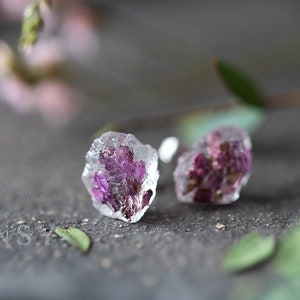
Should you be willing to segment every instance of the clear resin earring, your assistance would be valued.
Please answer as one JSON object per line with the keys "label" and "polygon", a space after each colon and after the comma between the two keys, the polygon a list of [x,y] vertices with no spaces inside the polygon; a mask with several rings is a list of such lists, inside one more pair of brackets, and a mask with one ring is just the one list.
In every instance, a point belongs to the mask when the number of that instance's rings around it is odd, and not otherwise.
{"label": "clear resin earring", "polygon": [[238,128],[230,127],[223,127],[208,133],[179,157],[177,166],[174,172],[174,177],[177,196],[180,201],[192,203],[219,204],[228,204],[238,200],[242,186],[246,184],[249,178],[252,164],[251,145],[250,136],[244,131]]}
{"label": "clear resin earring", "polygon": [[101,214],[128,222],[133,223],[139,221],[151,204],[155,196],[157,183],[159,176],[158,169],[158,158],[157,151],[149,145],[143,145],[134,135],[116,132],[107,132],[93,142],[90,149],[86,155],[86,164],[82,174],[82,180],[91,196],[94,206]]}

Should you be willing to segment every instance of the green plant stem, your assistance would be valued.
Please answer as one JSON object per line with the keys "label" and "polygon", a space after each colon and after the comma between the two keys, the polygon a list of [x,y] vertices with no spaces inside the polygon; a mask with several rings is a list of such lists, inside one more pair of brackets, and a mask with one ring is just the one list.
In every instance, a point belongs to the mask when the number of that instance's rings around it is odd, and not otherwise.
{"label": "green plant stem", "polygon": [[[195,107],[184,108],[177,110],[154,115],[148,115],[140,117],[135,117],[106,125],[99,130],[94,136],[98,136],[107,130],[111,130],[127,132],[137,131],[147,129],[156,130],[160,129],[164,127],[170,126],[174,123],[180,118],[188,115],[192,113],[204,113],[202,114],[210,113],[227,110],[244,105],[238,102],[226,102],[224,103],[216,103],[203,105]],[[283,93],[265,97],[264,99],[265,107],[264,109],[271,110],[275,110],[280,109],[300,106],[300,90],[294,90]]]}
{"label": "green plant stem", "polygon": [[269,96],[265,98],[266,107],[270,109],[277,109],[295,107],[300,106],[300,89],[296,90],[294,90],[283,93],[277,94],[278,95]]}

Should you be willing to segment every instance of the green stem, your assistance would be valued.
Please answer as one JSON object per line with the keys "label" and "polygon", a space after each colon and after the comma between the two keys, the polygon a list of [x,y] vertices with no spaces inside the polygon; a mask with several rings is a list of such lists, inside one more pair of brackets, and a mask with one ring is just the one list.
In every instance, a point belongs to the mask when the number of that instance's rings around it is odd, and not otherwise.
{"label": "green stem", "polygon": [[276,109],[287,108],[291,107],[300,106],[300,90],[298,89],[299,90],[294,90],[279,94],[266,97],[265,99],[266,107],[270,109]]}
{"label": "green stem", "polygon": [[[93,137],[99,137],[103,132],[111,130],[129,132],[143,130],[147,129],[156,130],[173,125],[178,119],[188,115],[192,113],[203,113],[203,114],[215,112],[228,110],[239,106],[243,106],[243,104],[236,102],[227,102],[223,103],[218,103],[202,105],[197,107],[183,108],[175,111],[162,113],[160,114],[143,116],[141,117],[132,118],[118,122],[107,124],[100,129]],[[265,103],[265,108],[268,110],[274,110],[293,107],[300,106],[300,90],[295,90],[279,94],[265,97],[264,101]]]}

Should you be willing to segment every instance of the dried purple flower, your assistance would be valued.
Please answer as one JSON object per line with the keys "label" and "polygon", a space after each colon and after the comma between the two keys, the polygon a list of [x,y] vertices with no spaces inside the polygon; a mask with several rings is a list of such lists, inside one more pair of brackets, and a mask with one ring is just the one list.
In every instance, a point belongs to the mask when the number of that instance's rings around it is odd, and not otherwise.
{"label": "dried purple flower", "polygon": [[136,222],[140,219],[148,208],[155,197],[157,181],[159,176],[157,170],[158,160],[157,151],[150,146],[141,144],[133,135],[114,132],[107,132],[94,141],[89,151],[86,156],[86,165],[82,175],[82,179],[93,200],[94,207],[103,214],[111,217],[120,219],[131,223]]}
{"label": "dried purple flower", "polygon": [[187,151],[179,157],[177,167],[174,173],[174,177],[178,199],[184,202],[189,202],[215,204],[228,204],[237,200],[242,186],[245,185],[250,175],[252,161],[251,150],[251,143],[249,135],[244,131],[240,129],[232,127],[224,127],[208,133]]}

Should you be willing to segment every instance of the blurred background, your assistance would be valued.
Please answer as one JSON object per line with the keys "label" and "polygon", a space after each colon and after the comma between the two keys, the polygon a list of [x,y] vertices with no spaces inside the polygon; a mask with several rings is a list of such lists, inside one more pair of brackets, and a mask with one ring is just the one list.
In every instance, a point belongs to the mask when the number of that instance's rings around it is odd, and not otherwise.
{"label": "blurred background", "polygon": [[[211,56],[218,56],[234,63],[255,77],[266,93],[273,94],[299,88],[300,68],[300,0],[262,0],[242,1],[238,0],[142,1],[121,0],[103,1],[55,0],[52,10],[41,8],[45,25],[38,42],[29,54],[19,53],[17,49],[22,15],[30,0],[0,0],[0,240],[0,298],[35,299],[82,299],[89,295],[106,299],[209,299],[232,298],[237,277],[225,273],[220,266],[225,249],[247,232],[256,229],[268,234],[278,235],[286,228],[299,220],[300,144],[297,135],[299,110],[276,111],[269,114],[263,127],[253,135],[254,163],[252,176],[238,203],[226,208],[198,209],[178,203],[172,186],[160,190],[153,206],[137,225],[126,224],[100,216],[93,208],[80,178],[92,134],[108,122],[159,114],[183,108],[192,108],[201,104],[222,102],[232,98],[212,69]],[[46,236],[56,226],[75,226],[85,231],[93,239],[93,249],[84,257],[60,240],[50,235],[48,245]],[[271,268],[238,275],[243,284],[237,291],[239,300],[251,289],[255,291],[273,276]],[[155,132],[138,132],[140,140],[157,148],[166,133],[165,127]],[[31,239],[31,243],[20,245],[19,225]],[[220,232],[214,227],[222,221],[226,228]]]}
{"label": "blurred background", "polygon": [[[121,116],[134,116],[151,112],[171,110],[176,107],[193,106],[203,102],[222,101],[228,95],[213,72],[210,61],[213,55],[235,62],[258,79],[267,92],[274,93],[298,87],[299,54],[299,0],[233,1],[190,1],[186,3],[179,1],[162,1],[158,2],[136,1],[55,1],[53,10],[42,9],[45,25],[40,40],[30,55],[23,58],[34,67],[60,68],[56,75],[41,81],[30,87],[37,90],[33,96],[26,86],[9,78],[2,90],[2,100],[19,113],[37,112],[51,125],[64,125],[87,110],[86,118],[96,118],[100,120],[115,119]],[[25,7],[30,1],[17,1],[0,0],[1,39],[15,48],[18,41],[20,20]],[[16,99],[19,95],[16,90],[12,95],[9,83],[23,94],[22,104]],[[49,91],[53,93],[54,97],[43,96]]]}

